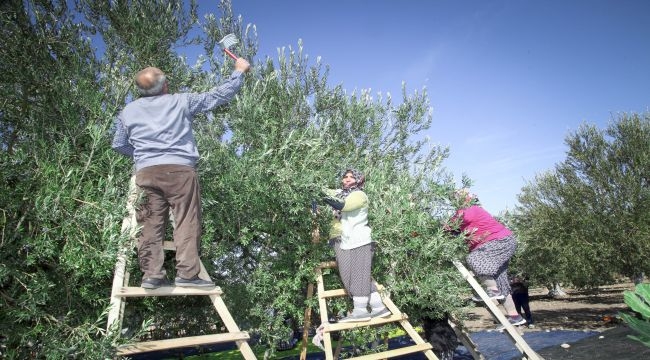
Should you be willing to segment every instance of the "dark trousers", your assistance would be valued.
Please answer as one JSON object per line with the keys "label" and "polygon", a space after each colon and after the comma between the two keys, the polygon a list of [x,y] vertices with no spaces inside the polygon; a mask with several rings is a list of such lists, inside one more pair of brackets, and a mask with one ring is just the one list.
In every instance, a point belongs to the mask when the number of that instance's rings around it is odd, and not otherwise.
{"label": "dark trousers", "polygon": [[336,238],[333,242],[335,252],[340,276],[344,287],[350,296],[368,296],[373,292],[377,290],[372,280],[371,273],[373,250],[371,243],[357,248],[346,250],[340,248],[340,238]]}
{"label": "dark trousers", "polygon": [[[517,313],[525,317],[528,322],[532,324],[532,317],[529,304],[529,295],[525,293],[513,293],[512,296],[515,306]],[[522,308],[524,312],[522,314]]]}
{"label": "dark trousers", "polygon": [[173,235],[173,241],[176,248],[176,276],[188,279],[198,275],[200,268],[200,261],[199,254],[201,231],[201,218],[200,189],[196,170],[192,167],[180,165],[158,165],[144,168],[136,173],[136,184],[144,191],[145,197],[144,203],[139,205],[137,215],[139,223],[142,227],[138,243],[138,254],[139,264],[144,278],[164,278],[166,274],[163,268],[164,262],[163,244],[170,208],[173,212],[175,227]]}

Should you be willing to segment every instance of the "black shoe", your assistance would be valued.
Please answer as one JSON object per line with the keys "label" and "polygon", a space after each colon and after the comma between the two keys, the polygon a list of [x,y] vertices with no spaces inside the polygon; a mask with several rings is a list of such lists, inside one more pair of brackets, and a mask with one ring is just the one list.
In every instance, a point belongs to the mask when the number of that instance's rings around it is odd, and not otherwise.
{"label": "black shoe", "polygon": [[141,287],[147,289],[156,289],[163,286],[170,286],[170,284],[168,280],[164,278],[144,278],[141,283]]}
{"label": "black shoe", "polygon": [[175,278],[175,284],[176,286],[185,287],[214,287],[215,285],[212,281],[204,280],[196,276],[190,279],[185,279],[178,277]]}

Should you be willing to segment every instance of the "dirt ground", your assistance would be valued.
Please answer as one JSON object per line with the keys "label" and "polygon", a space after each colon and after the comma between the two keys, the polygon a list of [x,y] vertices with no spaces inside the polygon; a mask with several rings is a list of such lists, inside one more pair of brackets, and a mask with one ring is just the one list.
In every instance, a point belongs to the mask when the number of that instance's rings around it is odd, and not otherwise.
{"label": "dirt ground", "polygon": [[[636,333],[618,318],[618,312],[630,310],[624,302],[623,291],[634,289],[634,283],[622,283],[601,287],[595,291],[585,291],[566,289],[568,296],[560,298],[549,298],[547,289],[532,289],[530,305],[535,327],[519,326],[518,330],[525,338],[543,334],[557,334],[560,330],[598,332],[598,335],[590,335],[577,341],[535,349],[541,358],[547,360],[625,360],[650,359],[650,348],[628,337]],[[484,307],[476,307],[470,314],[470,319],[463,322],[465,327],[469,332],[482,332],[492,330],[496,326],[492,317]]]}
{"label": "dirt ground", "polygon": [[[564,289],[569,296],[558,298],[549,298],[547,289],[530,289],[530,307],[534,322],[534,328],[529,328],[524,326],[520,327],[520,332],[555,330],[582,330],[603,331],[622,324],[616,315],[621,311],[627,309],[623,296],[623,291],[634,289],[634,283],[621,283],[613,285],[603,286],[594,291],[588,291],[568,289]],[[469,318],[463,322],[466,329],[471,332],[494,329],[497,325],[485,307],[476,307],[469,313]]]}

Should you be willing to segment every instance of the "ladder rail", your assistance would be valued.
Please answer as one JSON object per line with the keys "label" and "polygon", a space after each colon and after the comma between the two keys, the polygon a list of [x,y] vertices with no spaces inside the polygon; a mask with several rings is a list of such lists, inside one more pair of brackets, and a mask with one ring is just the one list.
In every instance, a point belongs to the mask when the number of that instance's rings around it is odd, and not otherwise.
{"label": "ladder rail", "polygon": [[[229,333],[239,333],[241,331],[227,308],[221,296],[217,294],[211,294],[213,295],[208,295],[219,315]],[[245,340],[236,340],[235,342],[238,348],[245,359],[257,359],[249,343]],[[200,262],[200,269],[199,277],[204,278],[210,278],[206,269],[202,262]]]}
{"label": "ladder rail", "polygon": [[[400,324],[413,340],[416,344],[420,345],[424,344],[428,344],[428,342],[421,338],[421,336],[417,333],[408,320],[404,319],[399,321]],[[402,314],[400,311],[390,298],[389,296],[383,296],[382,299],[384,303],[393,314]],[[430,360],[438,360],[437,356],[430,350],[424,352],[425,356]],[[375,281],[375,286],[379,289],[383,289],[383,287]]]}
{"label": "ladder rail", "polygon": [[[112,289],[110,301],[110,308],[107,319],[107,333],[112,336],[115,327],[121,328],[125,304],[124,299],[118,295],[121,289],[128,280],[126,269],[126,260],[125,251],[120,251],[116,265],[115,273],[112,285]],[[118,326],[115,326],[116,322]]]}
{"label": "ladder rail", "polygon": [[[302,340],[301,344],[301,348],[299,360],[306,360],[307,354],[307,347],[309,335],[309,330],[311,326],[312,318],[312,310],[310,306],[306,306],[304,314]],[[318,226],[318,222],[316,218],[317,212],[312,208],[312,230],[311,239],[313,245],[320,243],[320,231]],[[309,301],[313,296],[314,290],[314,286],[313,282],[309,282],[306,296],[306,300]]]}
{"label": "ladder rail", "polygon": [[483,288],[469,271],[465,267],[461,262],[457,260],[453,262],[463,277],[479,295],[489,310],[497,319],[503,325],[506,332],[514,343],[514,344],[521,353],[526,356],[528,360],[543,360],[527,343],[496,305],[489,297]]}
{"label": "ladder rail", "polygon": [[[320,264],[315,270],[317,281],[317,295],[321,320],[321,324],[325,324],[323,334],[323,341],[325,356],[326,360],[334,360],[334,354],[337,358],[341,348],[342,340],[338,341],[336,354],[332,353],[332,343],[330,333],[340,331],[363,327],[381,325],[396,322],[402,327],[415,343],[415,345],[405,347],[357,357],[353,359],[384,359],[408,354],[417,352],[421,352],[430,360],[439,360],[432,350],[432,346],[421,337],[413,327],[408,320],[408,316],[400,311],[387,294],[382,294],[382,300],[387,308],[391,311],[392,315],[387,318],[374,318],[366,322],[350,323],[338,323],[330,324],[328,316],[326,299],[336,297],[347,296],[347,292],[343,289],[331,290],[325,290],[322,269],[331,268],[336,268],[336,262],[325,262]],[[378,291],[383,291],[385,288],[373,280]]]}
{"label": "ladder rail", "polygon": [[[300,360],[305,360],[307,356],[307,350],[309,334],[309,329],[311,325],[311,320],[312,314],[311,307],[307,306],[304,313],[303,330],[301,343]],[[313,283],[309,283],[308,286],[306,298],[308,300],[312,298],[314,291],[314,287]]]}
{"label": "ladder rail", "polygon": [[[132,354],[163,349],[192,346],[198,346],[204,344],[222,342],[235,342],[245,360],[254,360],[256,357],[248,341],[250,337],[248,333],[240,330],[226,306],[221,297],[222,293],[219,287],[209,289],[170,287],[163,287],[151,290],[128,286],[130,275],[127,267],[129,260],[130,249],[134,247],[138,229],[135,207],[139,194],[135,181],[135,175],[132,175],[129,184],[129,193],[126,206],[129,214],[123,219],[121,233],[129,235],[129,241],[118,251],[111,293],[110,304],[107,320],[107,335],[115,335],[115,330],[119,335],[121,331],[127,297],[194,295],[209,296],[211,302],[228,331],[227,333],[215,334],[135,343],[118,346],[118,354]],[[199,276],[203,279],[211,279],[202,261],[200,261],[200,271]],[[163,241],[163,250],[176,250],[174,243],[170,241]]]}
{"label": "ladder rail", "polygon": [[[334,356],[332,352],[332,343],[331,336],[329,332],[323,331],[323,343],[325,350],[326,360],[333,360]],[[319,311],[321,320],[321,324],[328,324],[329,322],[326,300],[318,295]],[[325,291],[324,286],[324,281],[322,272],[322,268],[316,268],[317,282],[317,290],[319,295]]]}
{"label": "ladder rail", "polygon": [[130,178],[126,205],[127,213],[122,222],[121,229],[121,234],[128,234],[128,245],[119,250],[117,258],[111,294],[109,311],[107,319],[107,334],[112,335],[113,329],[122,327],[122,322],[125,305],[125,300],[121,297],[117,296],[121,288],[128,285],[129,277],[128,271],[126,271],[128,250],[132,245],[136,237],[138,229],[135,206],[139,195],[139,191],[136,182],[135,172]]}
{"label": "ladder rail", "polygon": [[473,360],[485,360],[485,358],[478,350],[477,346],[465,330],[465,329],[457,325],[456,322],[457,321],[452,315],[448,321],[448,322],[465,348],[469,351],[472,356]]}

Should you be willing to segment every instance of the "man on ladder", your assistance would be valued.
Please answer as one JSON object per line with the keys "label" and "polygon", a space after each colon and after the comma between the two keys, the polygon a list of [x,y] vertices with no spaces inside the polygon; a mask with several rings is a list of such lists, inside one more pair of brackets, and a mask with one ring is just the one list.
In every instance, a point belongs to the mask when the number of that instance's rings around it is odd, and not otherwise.
{"label": "man on ladder", "polygon": [[[200,258],[201,218],[200,190],[196,167],[199,156],[192,128],[193,118],[197,113],[204,113],[229,102],[242,87],[244,74],[251,65],[244,59],[240,58],[235,61],[233,73],[222,85],[203,93],[187,93],[169,94],[165,75],[159,68],[149,67],[142,70],[134,78],[141,97],[126,105],[115,120],[115,133],[112,145],[114,150],[133,159],[136,173],[130,185],[130,194],[127,206],[129,213],[123,224],[123,231],[127,230],[135,238],[134,219],[142,226],[137,246],[140,269],[143,274],[140,287],[128,287],[127,257],[125,249],[118,255],[111,296],[111,307],[107,320],[108,333],[120,332],[126,299],[132,297],[182,296],[195,295],[208,296],[226,329],[227,333],[207,334],[149,341],[139,341],[118,346],[116,355],[125,356],[141,353],[227,342],[235,342],[245,360],[251,360],[256,358],[248,342],[250,338],[248,333],[240,331],[221,298],[222,292],[212,281]],[[164,250],[176,251],[176,273],[175,286],[171,288],[164,269]],[[164,240],[170,208],[174,216],[173,244]],[[137,203],[136,183],[146,198],[143,203]]]}
{"label": "man on ladder", "polygon": [[195,167],[199,156],[192,129],[193,115],[207,112],[230,101],[243,85],[243,75],[251,65],[244,59],[240,58],[235,61],[235,69],[229,79],[222,85],[204,93],[187,93],[169,94],[166,76],[160,69],[152,67],[145,68],[136,75],[135,82],[142,97],[126,105],[115,120],[115,133],[112,145],[114,150],[135,160],[136,184],[143,190],[146,200],[138,209],[138,222],[143,226],[138,243],[138,259],[143,276],[141,286],[146,289],[155,289],[169,284],[163,266],[164,258],[163,243],[169,210],[173,211],[175,224],[174,235],[174,245],[176,249],[176,273],[175,285],[185,287],[214,287],[214,282],[199,278],[201,262],[199,255],[201,224],[200,188]]}

